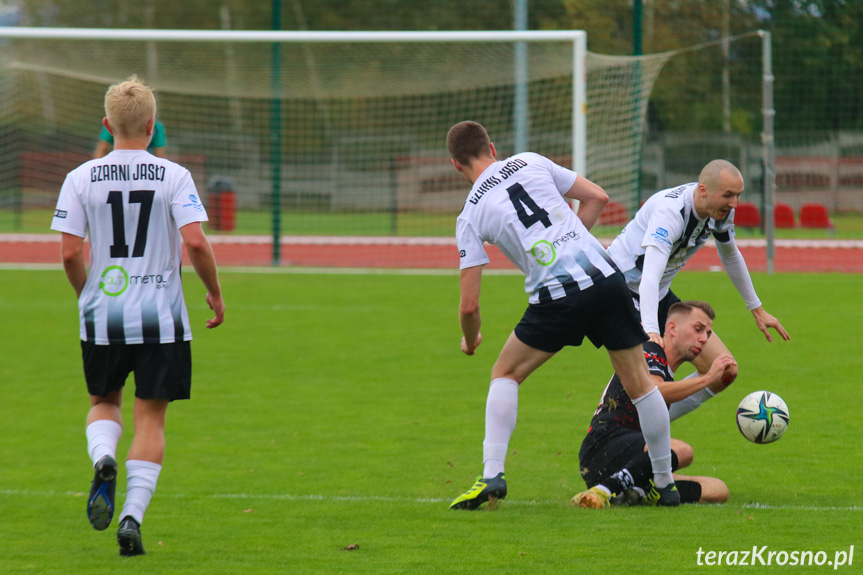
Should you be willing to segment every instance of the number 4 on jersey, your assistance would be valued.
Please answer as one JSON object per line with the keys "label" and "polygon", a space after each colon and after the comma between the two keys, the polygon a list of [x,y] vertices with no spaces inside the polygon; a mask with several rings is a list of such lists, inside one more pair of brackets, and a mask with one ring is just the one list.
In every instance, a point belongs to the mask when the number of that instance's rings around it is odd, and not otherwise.
{"label": "number 4 on jersey", "polygon": [[526,191],[521,184],[515,183],[507,188],[512,203],[515,209],[519,219],[526,228],[528,228],[540,221],[546,229],[552,225],[547,211],[539,207]]}

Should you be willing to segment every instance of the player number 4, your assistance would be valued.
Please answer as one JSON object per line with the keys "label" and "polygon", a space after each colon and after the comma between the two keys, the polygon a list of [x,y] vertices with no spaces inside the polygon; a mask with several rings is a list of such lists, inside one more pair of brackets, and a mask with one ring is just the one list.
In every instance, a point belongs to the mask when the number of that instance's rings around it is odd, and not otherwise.
{"label": "player number 4", "polygon": [[[114,243],[110,247],[110,257],[115,258],[129,257],[129,248],[125,236],[125,215],[123,207],[123,196],[121,191],[110,191],[108,195],[107,203],[111,205],[113,234]],[[155,192],[151,190],[134,190],[129,193],[129,204],[137,203],[141,204],[134,247],[132,257],[143,257],[146,245],[148,226]]]}
{"label": "player number 4", "polygon": [[547,211],[539,207],[526,191],[521,184],[515,183],[507,188],[512,203],[521,222],[527,229],[536,223],[541,222],[546,229],[552,225]]}

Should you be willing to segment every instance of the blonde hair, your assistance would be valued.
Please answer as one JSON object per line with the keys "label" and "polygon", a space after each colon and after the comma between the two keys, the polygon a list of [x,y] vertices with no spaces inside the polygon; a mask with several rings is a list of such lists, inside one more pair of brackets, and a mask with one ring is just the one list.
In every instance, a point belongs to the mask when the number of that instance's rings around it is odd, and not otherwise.
{"label": "blonde hair", "polygon": [[105,111],[108,122],[115,134],[124,137],[136,138],[146,135],[146,129],[148,121],[154,118],[156,113],[156,101],[152,90],[134,74],[125,81],[111,86],[105,96]]}

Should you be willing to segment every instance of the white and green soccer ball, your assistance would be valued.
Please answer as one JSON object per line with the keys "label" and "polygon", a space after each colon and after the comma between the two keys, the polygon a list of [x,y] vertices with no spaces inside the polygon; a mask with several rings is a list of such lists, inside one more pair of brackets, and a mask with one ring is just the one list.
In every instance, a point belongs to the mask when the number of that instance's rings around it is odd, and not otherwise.
{"label": "white and green soccer ball", "polygon": [[740,402],[737,411],[737,425],[743,436],[750,441],[758,444],[771,443],[782,437],[788,427],[789,419],[789,413],[786,403],[775,393],[764,391],[757,391],[749,394]]}

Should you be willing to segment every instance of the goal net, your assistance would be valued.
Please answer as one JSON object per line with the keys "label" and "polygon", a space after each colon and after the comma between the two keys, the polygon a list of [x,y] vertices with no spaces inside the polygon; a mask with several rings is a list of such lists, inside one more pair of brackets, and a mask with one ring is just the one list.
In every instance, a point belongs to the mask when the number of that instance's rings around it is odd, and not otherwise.
{"label": "goal net", "polygon": [[71,30],[25,35],[26,28],[0,30],[0,139],[0,231],[44,232],[64,174],[92,156],[101,127],[106,87],[136,73],[156,90],[159,118],[166,127],[166,156],[188,167],[207,205],[221,261],[229,263],[328,266],[455,267],[454,223],[469,186],[451,166],[445,146],[446,130],[459,120],[474,119],[487,127],[501,157],[527,150],[538,152],[599,182],[630,214],[636,206],[641,137],[648,95],[664,58],[617,58],[586,54],[584,33],[274,33]]}

